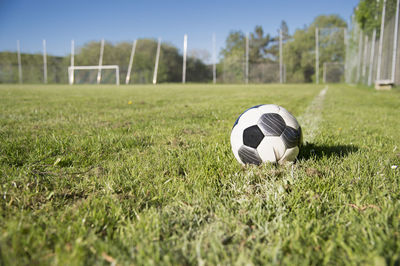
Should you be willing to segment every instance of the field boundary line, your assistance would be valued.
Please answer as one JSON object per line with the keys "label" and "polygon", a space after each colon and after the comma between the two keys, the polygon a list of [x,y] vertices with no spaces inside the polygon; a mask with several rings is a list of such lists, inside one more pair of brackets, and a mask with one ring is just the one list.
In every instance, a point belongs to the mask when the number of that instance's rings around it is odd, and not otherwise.
{"label": "field boundary line", "polygon": [[[285,203],[285,199],[287,195],[284,188],[285,184],[294,184],[299,180],[297,171],[295,171],[295,166],[291,164],[290,174],[286,174],[280,179],[274,181],[268,180],[263,184],[264,194],[269,199],[273,199],[274,208],[276,213],[275,217],[268,225],[268,229],[278,230],[280,228],[290,228],[290,224],[286,223],[284,219],[288,212]],[[303,131],[304,141],[311,142],[313,141],[318,132],[319,124],[322,119],[322,111],[325,97],[328,90],[328,86],[325,86],[314,98],[308,106],[305,111],[298,119]]]}
{"label": "field boundary line", "polygon": [[299,124],[301,125],[303,132],[303,136],[304,142],[312,142],[317,134],[320,122],[322,119],[322,114],[323,106],[326,94],[328,90],[328,86],[325,86],[320,92],[312,101],[301,116],[298,117]]}

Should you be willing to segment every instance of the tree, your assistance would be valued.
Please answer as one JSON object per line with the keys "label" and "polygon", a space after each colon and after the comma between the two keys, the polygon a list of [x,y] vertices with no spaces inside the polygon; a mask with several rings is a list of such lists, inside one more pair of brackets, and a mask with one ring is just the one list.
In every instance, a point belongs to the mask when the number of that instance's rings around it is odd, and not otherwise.
{"label": "tree", "polygon": [[[244,77],[245,53],[246,35],[241,31],[232,31],[228,36],[226,40],[226,47],[221,52],[222,60],[218,68],[218,72],[223,73],[223,80],[230,82],[242,82]],[[269,34],[265,34],[261,26],[256,26],[253,32],[249,34],[249,62],[252,66],[273,61],[274,55],[269,45],[274,41]]]}
{"label": "tree", "polygon": [[223,74],[218,76],[223,79],[224,82],[242,82],[244,75],[243,63],[245,56],[245,35],[240,31],[231,31],[227,38],[225,42],[226,47],[221,51],[221,55],[222,59],[218,67],[217,72]]}
{"label": "tree", "polygon": [[[21,53],[22,74],[23,82],[26,83],[43,83],[43,55],[38,53],[37,54],[33,54]],[[19,82],[19,74],[17,56],[17,52],[0,52],[0,83],[15,83]],[[48,83],[67,83],[67,68],[69,63],[66,57],[47,55],[47,70],[48,75],[47,77]]]}
{"label": "tree", "polygon": [[354,13],[355,13],[355,17],[361,28],[364,32],[368,34],[372,33],[373,29],[377,29],[379,27],[380,23],[379,17],[380,17],[379,10],[380,12],[381,5],[375,0],[362,0],[358,5]]}
{"label": "tree", "polygon": [[226,46],[221,52],[221,55],[223,58],[234,57],[242,58],[244,56],[245,42],[245,36],[243,32],[241,31],[231,31],[228,36],[225,42]]}
{"label": "tree", "polygon": [[[371,35],[374,29],[378,30],[381,24],[381,17],[383,6],[383,0],[379,1],[373,0],[361,0],[356,8],[354,12],[356,20],[363,32],[367,34]],[[385,19],[389,20],[395,13],[396,8],[397,0],[386,0],[386,10]],[[379,37],[379,29],[377,34]]]}
{"label": "tree", "polygon": [[280,46],[279,32],[281,29],[282,33],[282,40],[283,44],[290,40],[289,29],[287,24],[283,19],[281,22],[280,28],[278,29],[276,37],[272,38],[271,39],[271,44],[268,50],[271,58],[276,62],[278,62],[279,58],[279,44]]}
{"label": "tree", "polygon": [[324,62],[344,62],[345,56],[344,38],[343,29],[348,26],[343,19],[336,15],[324,15],[316,17],[309,27],[305,27],[301,29],[296,30],[291,41],[288,41],[284,48],[284,55],[288,80],[290,82],[312,82],[315,77],[315,31],[316,27],[323,30],[320,31],[320,65]]}
{"label": "tree", "polygon": [[[269,58],[268,57],[270,53],[269,46],[273,40],[269,34],[264,35],[264,30],[263,32],[262,26],[257,25],[252,33],[249,34],[249,62],[262,62]],[[245,34],[241,31],[232,31],[228,36],[226,40],[226,47],[222,50],[221,54],[223,58],[234,57],[238,59],[244,58],[245,54],[245,48],[246,38]]]}
{"label": "tree", "polygon": [[284,42],[290,38],[288,25],[287,24],[285,20],[283,20],[281,21],[280,30],[282,31],[283,39]]}
{"label": "tree", "polygon": [[269,52],[270,52],[268,48],[269,45],[272,40],[269,34],[266,34],[264,37],[264,32],[261,26],[256,26],[254,31],[255,32],[250,34],[250,38],[249,41],[251,45],[250,44],[249,55],[249,59],[250,63],[264,62],[268,57]]}
{"label": "tree", "polygon": [[[151,83],[153,78],[154,69],[157,45],[157,40],[151,39],[139,39],[137,43],[131,75],[131,82],[136,83]],[[182,82],[182,62],[183,58],[176,47],[167,43],[162,43],[161,46],[157,81],[161,83],[164,82]],[[115,45],[111,43],[105,42],[103,62],[104,65],[119,65],[120,69],[120,76],[121,82],[125,79],[132,47],[132,43],[123,42]],[[205,63],[201,60],[189,57],[187,63],[187,81],[200,82],[206,82],[211,81],[211,71]],[[74,61],[76,65],[97,65],[99,62],[100,42],[89,42],[79,49]],[[93,79],[98,72],[94,70],[90,78]],[[105,83],[108,80],[107,75],[103,76]],[[109,80],[112,82],[113,80],[110,76]]]}

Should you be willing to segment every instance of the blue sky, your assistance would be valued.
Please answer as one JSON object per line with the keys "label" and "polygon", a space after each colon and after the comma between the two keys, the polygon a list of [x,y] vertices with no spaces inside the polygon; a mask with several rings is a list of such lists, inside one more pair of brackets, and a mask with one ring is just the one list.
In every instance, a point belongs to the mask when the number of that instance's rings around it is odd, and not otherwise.
{"label": "blue sky", "polygon": [[0,0],[0,51],[16,51],[16,40],[20,40],[22,52],[42,52],[42,40],[47,39],[47,53],[54,55],[64,55],[69,53],[71,39],[75,40],[76,45],[82,45],[88,41],[104,39],[115,43],[123,41],[131,41],[138,38],[161,38],[181,49],[183,44],[183,34],[188,33],[188,50],[201,49],[212,51],[212,34],[216,33],[217,51],[223,46],[226,38],[231,30],[240,30],[244,32],[251,32],[256,25],[261,25],[265,32],[275,34],[282,20],[286,21],[291,33],[300,28],[311,23],[314,18],[321,14],[337,14],[348,21],[359,0],[282,0],[278,1],[266,0],[204,0],[198,1],[184,0],[155,0],[151,1],[105,0],[90,1],[86,0]]}

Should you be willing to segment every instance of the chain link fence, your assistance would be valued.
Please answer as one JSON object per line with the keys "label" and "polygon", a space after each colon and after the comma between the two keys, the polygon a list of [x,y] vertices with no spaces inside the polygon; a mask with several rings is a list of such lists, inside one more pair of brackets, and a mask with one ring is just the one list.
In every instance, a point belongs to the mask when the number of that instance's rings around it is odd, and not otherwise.
{"label": "chain link fence", "polygon": [[[369,32],[363,31],[353,16],[350,30],[348,36],[348,41],[346,49],[345,82],[350,83],[358,83],[371,86],[375,83],[384,81],[393,83],[396,85],[400,85],[400,68],[399,64],[400,56],[398,52],[400,48],[400,42],[398,34],[399,21],[397,16],[398,12],[398,0],[397,5],[389,4],[385,1],[381,13],[376,15],[380,19],[380,26]],[[394,4],[394,1],[389,2]]]}
{"label": "chain link fence", "polygon": [[[309,41],[301,50],[291,47],[293,36],[282,36],[282,31],[276,36],[271,36],[268,52],[259,49],[262,38],[254,38],[254,35],[241,36],[237,50],[220,60],[216,68],[216,83],[268,83],[295,82],[337,83],[341,82],[370,85],[381,80],[388,80],[399,86],[400,80],[400,41],[397,33],[399,26],[398,7],[393,0],[388,1],[378,16],[382,23],[372,31],[363,31],[353,16],[349,27],[323,27],[319,28],[315,25],[304,31],[302,36]],[[78,48],[73,61],[70,54],[64,57],[39,54],[30,54],[15,52],[0,52],[0,83],[34,83],[68,84],[68,69],[69,65],[82,66],[99,66],[100,42],[91,42],[82,47]],[[105,41],[103,65],[118,65],[120,83],[124,85],[126,80],[131,84],[148,84],[153,82],[155,68],[157,41],[150,39],[138,40],[130,79],[126,79],[129,69],[130,58],[134,46],[129,43],[121,43],[114,45]],[[163,43],[161,47],[160,64],[157,78],[159,82],[182,82],[182,56],[176,47]],[[199,59],[189,57],[186,68],[186,81],[191,82],[213,82],[213,63],[206,64]],[[98,70],[74,70],[74,82],[80,84],[96,84],[98,80]],[[112,84],[116,83],[116,71],[103,69],[101,73],[101,84]]]}
{"label": "chain link fence", "polygon": [[[248,74],[246,79],[246,62],[244,59],[240,60],[235,60],[229,59],[222,62],[222,70],[218,79],[216,80],[220,83],[247,83],[245,82],[258,84],[259,83],[280,83],[280,67],[279,63],[273,62],[267,62],[253,63],[249,62],[248,67]],[[284,71],[282,74],[284,75]]]}
{"label": "chain link fence", "polygon": [[[17,53],[7,52],[2,52],[0,55],[0,83],[17,83],[19,82],[33,84],[42,83],[46,83],[44,72],[43,54],[20,54],[21,64],[21,68],[19,71],[18,57]],[[68,62],[65,57],[51,56],[47,56],[47,83],[68,83],[68,77],[67,72]]]}

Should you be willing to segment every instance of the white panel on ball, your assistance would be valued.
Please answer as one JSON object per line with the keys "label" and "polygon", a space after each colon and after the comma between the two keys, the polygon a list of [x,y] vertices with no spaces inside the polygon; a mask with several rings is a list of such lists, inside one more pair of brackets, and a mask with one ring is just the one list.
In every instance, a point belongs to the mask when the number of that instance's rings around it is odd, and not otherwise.
{"label": "white panel on ball", "polygon": [[251,126],[256,125],[260,117],[260,112],[259,114],[258,108],[253,108],[244,112],[240,117],[238,121],[238,124],[242,124],[246,127],[250,127]]}
{"label": "white panel on ball", "polygon": [[232,129],[231,136],[231,144],[232,150],[236,159],[240,162],[241,162],[241,160],[238,154],[238,151],[243,144],[243,131],[245,128],[246,127],[242,124],[238,124]]}
{"label": "white panel on ball", "polygon": [[295,117],[289,112],[284,108],[282,107],[280,107],[280,111],[279,113],[284,120],[287,126],[289,126],[297,130],[299,127],[299,125]]}
{"label": "white panel on ball", "polygon": [[276,162],[284,155],[286,148],[280,137],[264,137],[264,138],[261,142],[257,148],[260,157],[263,161],[272,162]]}
{"label": "white panel on ball", "polygon": [[282,164],[289,161],[294,161],[297,156],[299,153],[299,147],[296,146],[296,147],[288,149],[286,151],[282,158],[279,161],[280,164]]}
{"label": "white panel on ball", "polygon": [[267,113],[279,113],[280,109],[281,108],[277,105],[272,104],[268,104],[266,105],[262,105],[258,107],[258,111],[259,110],[261,115]]}

